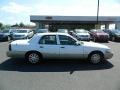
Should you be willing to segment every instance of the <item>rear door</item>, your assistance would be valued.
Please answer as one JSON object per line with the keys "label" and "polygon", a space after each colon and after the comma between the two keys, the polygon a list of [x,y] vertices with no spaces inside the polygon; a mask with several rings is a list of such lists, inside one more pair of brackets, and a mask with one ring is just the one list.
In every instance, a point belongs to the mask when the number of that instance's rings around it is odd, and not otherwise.
{"label": "rear door", "polygon": [[39,50],[43,55],[44,58],[59,58],[59,45],[58,47],[57,42],[56,35],[45,35],[42,37],[41,38],[39,42]]}

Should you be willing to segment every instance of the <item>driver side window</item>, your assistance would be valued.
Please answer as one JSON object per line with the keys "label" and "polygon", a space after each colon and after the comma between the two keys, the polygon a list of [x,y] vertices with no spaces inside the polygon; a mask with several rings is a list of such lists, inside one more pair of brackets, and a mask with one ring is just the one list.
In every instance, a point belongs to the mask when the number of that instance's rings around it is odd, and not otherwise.
{"label": "driver side window", "polygon": [[59,35],[60,44],[63,45],[75,45],[76,43],[76,41],[70,37],[69,36]]}

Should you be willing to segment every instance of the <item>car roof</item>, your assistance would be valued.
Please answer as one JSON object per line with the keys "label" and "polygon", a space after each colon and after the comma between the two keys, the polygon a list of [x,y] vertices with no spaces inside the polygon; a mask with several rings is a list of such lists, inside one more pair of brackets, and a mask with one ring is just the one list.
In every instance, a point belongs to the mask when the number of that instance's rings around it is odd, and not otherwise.
{"label": "car roof", "polygon": [[49,33],[37,33],[36,35],[40,36],[47,35],[64,35],[71,36],[67,33],[63,33],[55,32],[56,33],[52,32],[47,32]]}

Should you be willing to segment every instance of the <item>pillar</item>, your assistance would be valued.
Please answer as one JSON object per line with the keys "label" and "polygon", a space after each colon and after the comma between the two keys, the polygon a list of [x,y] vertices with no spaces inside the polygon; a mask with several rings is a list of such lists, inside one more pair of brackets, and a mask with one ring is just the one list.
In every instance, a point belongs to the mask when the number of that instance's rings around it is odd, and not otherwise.
{"label": "pillar", "polygon": [[120,22],[118,23],[115,24],[115,29],[120,29]]}
{"label": "pillar", "polygon": [[109,24],[105,24],[105,29],[109,29]]}
{"label": "pillar", "polygon": [[101,25],[100,24],[96,24],[95,27],[95,29],[101,29]]}
{"label": "pillar", "polygon": [[40,23],[39,21],[39,29],[44,29],[45,28],[45,24],[44,23]]}
{"label": "pillar", "polygon": [[37,22],[35,22],[36,26],[36,29],[39,29],[39,23]]}

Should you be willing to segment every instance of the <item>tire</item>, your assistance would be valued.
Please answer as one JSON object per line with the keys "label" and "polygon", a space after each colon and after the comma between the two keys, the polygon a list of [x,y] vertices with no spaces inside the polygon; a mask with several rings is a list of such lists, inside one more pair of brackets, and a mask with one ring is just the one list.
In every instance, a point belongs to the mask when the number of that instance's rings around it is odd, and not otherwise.
{"label": "tire", "polygon": [[28,62],[32,64],[36,64],[41,61],[42,58],[41,57],[39,53],[35,52],[29,52],[28,54],[27,52],[26,58]]}
{"label": "tire", "polygon": [[94,37],[93,36],[93,41],[96,42],[96,38]]}
{"label": "tire", "polygon": [[103,58],[103,57],[102,53],[97,52],[93,52],[95,53],[90,54],[89,59],[90,63],[95,64],[97,64],[101,62]]}
{"label": "tire", "polygon": [[7,37],[7,41],[10,41],[11,40],[9,36]]}
{"label": "tire", "polygon": [[111,40],[114,41],[115,41],[115,37],[112,37]]}

